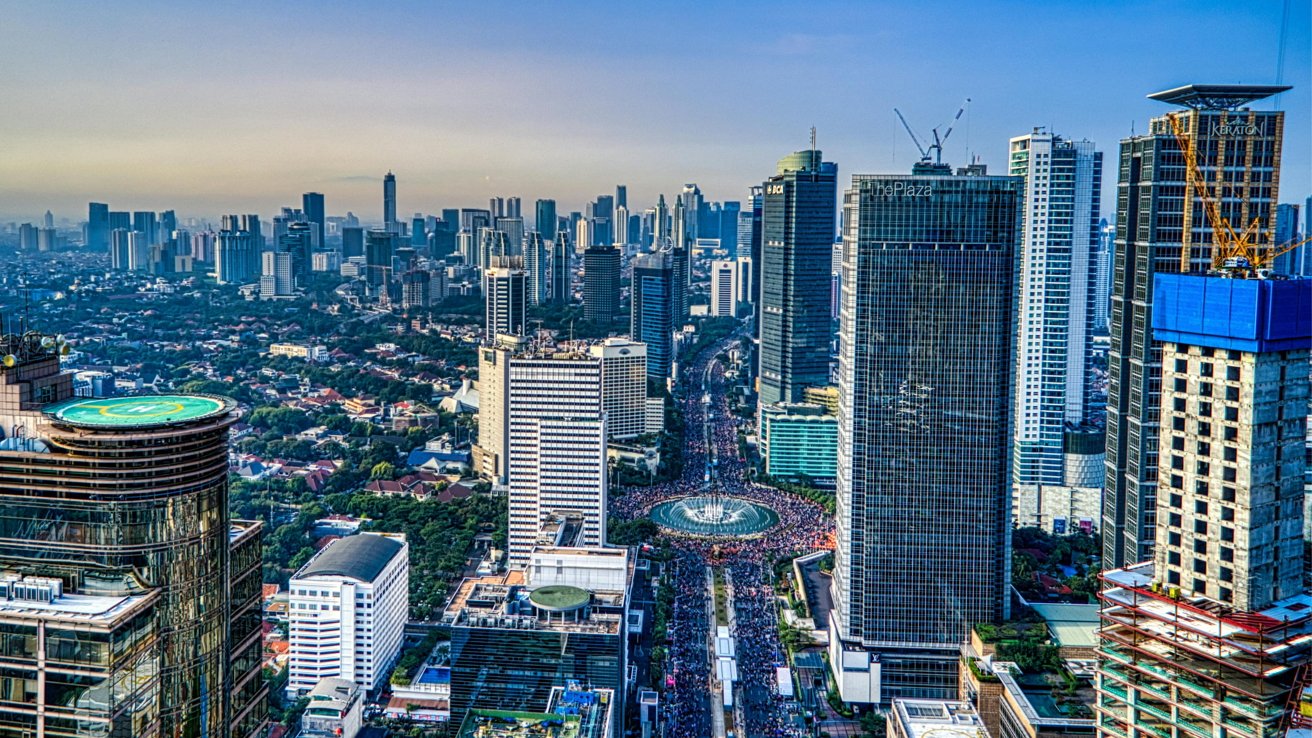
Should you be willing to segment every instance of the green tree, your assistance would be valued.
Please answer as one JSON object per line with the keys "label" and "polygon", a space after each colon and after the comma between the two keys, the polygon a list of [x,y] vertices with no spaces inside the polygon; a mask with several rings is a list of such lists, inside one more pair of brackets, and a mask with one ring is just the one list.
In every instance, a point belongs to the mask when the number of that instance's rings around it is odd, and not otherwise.
{"label": "green tree", "polygon": [[381,479],[385,479],[389,480],[393,478],[395,473],[395,465],[386,461],[380,461],[371,466],[370,478],[376,480]]}

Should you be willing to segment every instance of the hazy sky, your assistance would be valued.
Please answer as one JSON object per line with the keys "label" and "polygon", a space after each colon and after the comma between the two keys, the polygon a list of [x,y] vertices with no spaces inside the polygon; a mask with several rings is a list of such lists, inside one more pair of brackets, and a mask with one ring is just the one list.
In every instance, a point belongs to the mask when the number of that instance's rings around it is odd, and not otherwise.
{"label": "hazy sky", "polygon": [[[810,125],[841,174],[905,171],[915,159],[913,146],[891,111],[897,105],[920,133],[947,122],[966,97],[974,100],[945,148],[945,159],[960,165],[971,151],[996,170],[1004,165],[1008,138],[1042,124],[1067,137],[1094,139],[1106,154],[1111,181],[1117,141],[1169,108],[1143,95],[1187,83],[1268,83],[1276,80],[1283,1],[1049,2],[513,2],[446,4],[430,2],[64,2],[4,2],[0,15],[0,217],[28,218],[52,208],[58,218],[85,219],[87,200],[108,201],[113,209],[176,209],[180,216],[273,211],[311,190],[325,193],[329,213],[381,218],[381,175],[396,171],[400,213],[485,204],[488,196],[555,197],[566,212],[624,182],[634,210],[695,180],[710,199],[740,199],[790,150],[806,147]],[[1284,66],[1286,129],[1281,200],[1301,202],[1312,190],[1309,0],[1292,0]]]}

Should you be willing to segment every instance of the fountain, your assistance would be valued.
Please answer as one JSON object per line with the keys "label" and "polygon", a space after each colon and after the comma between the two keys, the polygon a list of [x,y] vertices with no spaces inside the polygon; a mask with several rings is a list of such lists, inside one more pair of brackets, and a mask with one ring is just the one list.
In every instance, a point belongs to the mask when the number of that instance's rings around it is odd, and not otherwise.
{"label": "fountain", "polygon": [[660,526],[674,532],[705,536],[736,536],[740,537],[757,535],[777,524],[779,520],[778,515],[766,506],[739,498],[725,496],[717,494],[707,494],[663,502],[652,508],[648,516]]}

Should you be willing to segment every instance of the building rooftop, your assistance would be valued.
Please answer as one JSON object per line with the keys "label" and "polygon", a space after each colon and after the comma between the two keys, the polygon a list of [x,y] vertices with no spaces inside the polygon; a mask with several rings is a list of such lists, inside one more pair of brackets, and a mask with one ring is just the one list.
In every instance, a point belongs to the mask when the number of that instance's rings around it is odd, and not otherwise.
{"label": "building rooftop", "polygon": [[[522,570],[502,575],[467,578],[461,582],[442,618],[444,624],[461,626],[563,632],[614,634],[621,632],[623,621],[622,611],[625,600],[625,592],[595,591],[552,585],[536,588],[526,585]],[[544,592],[544,596],[534,601],[536,592]]]}
{"label": "building rooftop", "polygon": [[1097,632],[1099,621],[1099,606],[1095,604],[1033,603],[1030,607],[1044,619],[1056,645],[1068,647],[1094,648],[1098,645]]}
{"label": "building rooftop", "polygon": [[365,533],[348,536],[334,541],[311,559],[293,578],[300,579],[316,576],[343,576],[362,581],[373,581],[404,546],[403,542],[390,536]]}
{"label": "building rooftop", "polygon": [[95,399],[83,398],[52,405],[43,410],[46,414],[60,423],[83,428],[136,428],[159,427],[195,421],[228,413],[235,409],[235,401],[224,397],[205,395],[146,395]]}
{"label": "building rooftop", "polygon": [[977,712],[969,702],[929,700],[923,699],[895,699],[892,704],[891,717],[897,721],[907,738],[987,738],[988,732]]}
{"label": "building rooftop", "polygon": [[7,599],[0,594],[0,621],[25,620],[55,620],[104,628],[111,628],[147,607],[159,595],[154,590],[145,594],[123,596],[111,595],[61,594],[49,601],[29,599]]}
{"label": "building rooftop", "polygon": [[1192,84],[1150,94],[1147,97],[1164,103],[1205,110],[1228,110],[1293,89],[1286,85],[1222,85]]}
{"label": "building rooftop", "polygon": [[1017,675],[1007,668],[997,668],[994,673],[1018,706],[1031,726],[1043,726],[1053,728],[1078,729],[1093,728],[1093,719],[1090,707],[1097,698],[1086,682],[1069,701],[1055,695],[1055,690],[1043,674]]}

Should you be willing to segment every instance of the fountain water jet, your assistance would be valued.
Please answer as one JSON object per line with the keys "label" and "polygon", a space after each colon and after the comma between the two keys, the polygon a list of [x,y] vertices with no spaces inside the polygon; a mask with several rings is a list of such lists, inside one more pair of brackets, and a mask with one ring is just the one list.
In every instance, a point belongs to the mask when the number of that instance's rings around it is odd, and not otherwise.
{"label": "fountain water jet", "polygon": [[776,525],[779,520],[777,513],[763,505],[739,498],[708,494],[664,502],[653,507],[649,514],[650,518],[660,526],[676,532],[707,536],[749,536],[756,535]]}

